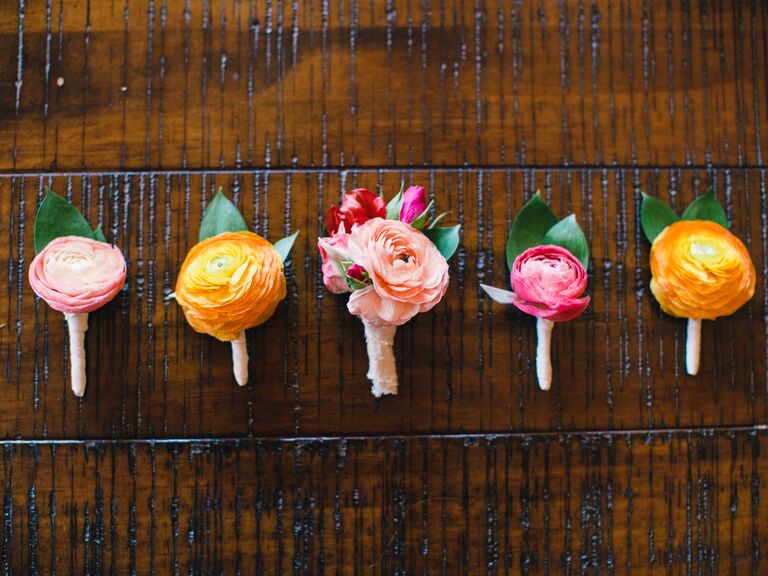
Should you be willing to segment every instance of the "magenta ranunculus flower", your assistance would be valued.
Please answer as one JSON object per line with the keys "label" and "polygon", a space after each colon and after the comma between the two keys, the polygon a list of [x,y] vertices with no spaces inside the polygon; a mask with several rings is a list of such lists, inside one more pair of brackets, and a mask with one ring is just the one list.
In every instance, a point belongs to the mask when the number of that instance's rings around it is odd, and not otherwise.
{"label": "magenta ranunculus flower", "polygon": [[587,286],[587,274],[582,264],[567,249],[554,245],[539,245],[531,248],[522,253],[515,259],[510,276],[513,292],[509,294],[510,302],[523,312],[555,322],[562,322],[570,320],[580,315],[591,301],[589,296],[581,297]]}
{"label": "magenta ranunculus flower", "polygon": [[428,204],[426,198],[424,186],[411,186],[403,192],[402,204],[400,214],[400,221],[410,223],[416,218],[424,212]]}

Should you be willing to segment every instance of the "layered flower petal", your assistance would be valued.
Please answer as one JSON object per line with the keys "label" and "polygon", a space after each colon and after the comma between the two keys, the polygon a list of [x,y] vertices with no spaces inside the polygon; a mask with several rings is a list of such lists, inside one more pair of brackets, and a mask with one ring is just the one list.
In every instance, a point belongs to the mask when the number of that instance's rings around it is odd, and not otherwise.
{"label": "layered flower petal", "polygon": [[428,311],[440,301],[446,290],[449,282],[448,265],[444,257],[424,234],[404,222],[375,218],[354,229],[349,237],[349,254],[351,261],[364,269],[372,286],[353,292],[348,306],[351,313],[361,316],[373,324],[386,325],[402,325],[419,312]]}
{"label": "layered flower petal", "polygon": [[581,296],[586,288],[587,274],[582,264],[567,250],[557,245],[543,245],[530,248],[518,256],[513,264],[510,276],[513,292],[508,294],[510,302],[522,311],[531,315],[557,322],[568,321],[580,315],[590,302],[589,296]]}
{"label": "layered flower petal", "polygon": [[235,340],[243,330],[261,324],[271,316],[278,304],[286,296],[286,285],[282,260],[272,244],[260,236],[251,232],[225,232],[205,240],[192,247],[182,265],[176,285],[176,297],[189,323],[196,331],[209,334],[223,341]]}
{"label": "layered flower petal", "polygon": [[665,228],[656,238],[651,248],[650,260],[652,276],[651,290],[663,310],[674,316],[696,319],[711,319],[732,314],[747,302],[754,294],[756,278],[755,268],[743,243],[726,229],[713,221],[678,221]]}
{"label": "layered flower petal", "polygon": [[110,244],[78,236],[65,236],[54,239],[33,259],[29,271],[29,279],[32,289],[54,309],[66,313],[88,313],[111,301],[124,286],[126,274],[126,263],[122,252],[116,247]]}

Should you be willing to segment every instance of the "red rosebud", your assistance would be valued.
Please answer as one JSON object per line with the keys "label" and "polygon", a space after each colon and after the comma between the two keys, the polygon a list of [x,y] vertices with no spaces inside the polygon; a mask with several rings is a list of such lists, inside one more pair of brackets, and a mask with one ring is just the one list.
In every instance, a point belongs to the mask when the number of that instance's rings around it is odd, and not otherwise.
{"label": "red rosebud", "polygon": [[[386,204],[383,198],[364,188],[359,188],[345,194],[342,199],[340,210],[346,214],[351,214],[353,224],[358,225],[362,224],[375,217],[386,218]],[[347,232],[351,231],[351,225]]]}
{"label": "red rosebud", "polygon": [[354,219],[352,214],[344,212],[335,206],[333,206],[327,211],[325,223],[326,229],[329,236],[336,234],[343,223],[346,234],[350,232],[354,223]]}

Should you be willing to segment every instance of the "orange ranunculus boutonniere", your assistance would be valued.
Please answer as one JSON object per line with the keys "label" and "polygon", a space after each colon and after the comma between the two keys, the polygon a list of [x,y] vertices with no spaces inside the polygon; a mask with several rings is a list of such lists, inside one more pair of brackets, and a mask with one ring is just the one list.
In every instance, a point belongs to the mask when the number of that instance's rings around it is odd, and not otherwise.
{"label": "orange ranunculus boutonniere", "polygon": [[245,335],[245,330],[263,323],[271,317],[280,301],[286,297],[286,284],[283,264],[298,233],[281,240],[274,245],[262,237],[249,231],[243,217],[231,201],[224,196],[220,189],[204,213],[199,234],[200,242],[191,248],[183,263],[177,280],[175,296],[192,328],[199,332],[206,333],[220,340],[232,342],[234,375],[239,386],[245,385],[248,379],[248,358]]}
{"label": "orange ranunculus boutonniere", "polygon": [[699,366],[701,322],[732,314],[753,297],[756,278],[755,268],[743,243],[728,230],[728,224],[724,211],[714,197],[713,191],[709,190],[687,208],[680,219],[672,209],[657,199],[644,195],[641,213],[641,219],[644,231],[651,243],[650,265],[652,273],[651,290],[663,311],[677,317],[689,318],[686,351],[686,371],[692,375],[697,374]]}

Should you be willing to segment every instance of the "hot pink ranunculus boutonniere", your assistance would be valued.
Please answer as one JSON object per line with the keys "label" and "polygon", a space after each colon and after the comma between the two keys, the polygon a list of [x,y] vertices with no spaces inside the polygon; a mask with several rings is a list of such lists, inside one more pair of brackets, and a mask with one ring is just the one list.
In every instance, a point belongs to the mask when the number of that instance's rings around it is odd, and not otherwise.
{"label": "hot pink ranunculus boutonniere", "polygon": [[318,245],[322,260],[323,282],[330,291],[336,293],[350,292],[348,310],[363,321],[369,360],[368,378],[372,381],[372,393],[376,396],[397,393],[398,381],[393,348],[396,329],[419,313],[428,311],[440,302],[449,284],[449,269],[447,261],[459,245],[459,226],[446,228],[435,226],[444,215],[433,218],[430,214],[433,202],[427,203],[424,187],[412,186],[399,194],[385,206],[383,199],[364,189],[358,189],[345,195],[340,208],[332,207],[326,218],[326,228],[329,236],[319,238]]}
{"label": "hot pink ranunculus boutonniere", "polygon": [[507,245],[507,260],[510,270],[511,292],[480,284],[492,299],[498,302],[513,305],[525,313],[537,317],[537,378],[541,389],[547,390],[551,387],[552,375],[550,346],[553,323],[569,321],[579,316],[589,304],[590,296],[583,296],[588,283],[586,268],[589,258],[589,250],[583,233],[572,215],[558,222],[553,213],[537,193],[523,208],[513,223]]}

